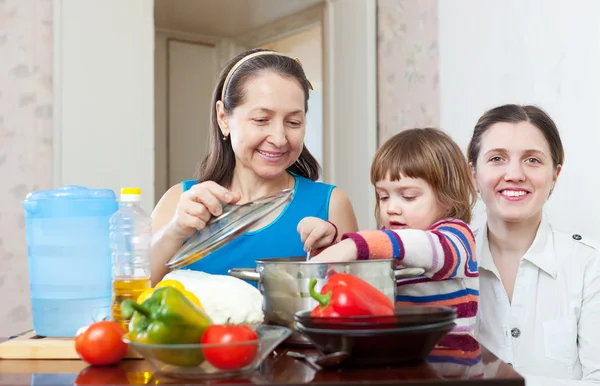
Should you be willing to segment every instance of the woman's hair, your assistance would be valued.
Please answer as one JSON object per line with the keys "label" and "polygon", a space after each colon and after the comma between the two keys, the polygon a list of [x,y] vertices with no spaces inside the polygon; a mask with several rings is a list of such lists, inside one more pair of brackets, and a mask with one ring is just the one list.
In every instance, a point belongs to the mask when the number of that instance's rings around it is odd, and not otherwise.
{"label": "woman's hair", "polygon": [[[243,53],[234,58],[225,66],[220,75],[211,100],[211,110],[209,152],[202,162],[197,173],[199,182],[210,180],[214,181],[223,186],[230,186],[232,179],[236,161],[235,155],[229,140],[224,140],[217,119],[216,104],[219,100],[223,101],[225,113],[229,114],[237,107],[245,102],[246,89],[245,85],[254,77],[266,72],[274,72],[284,77],[294,79],[303,90],[305,97],[305,112],[308,112],[308,104],[310,83],[307,79],[300,62],[285,55],[273,51],[261,49],[254,49]],[[286,170],[315,181],[319,178],[320,166],[317,161],[304,145],[302,151],[297,161]]]}
{"label": "woman's hair", "polygon": [[[450,208],[444,216],[459,219],[467,223],[471,222],[472,213],[477,197],[473,181],[465,158],[459,147],[449,136],[439,129],[431,128],[416,128],[402,131],[385,142],[378,150],[374,158],[371,168],[371,181],[373,185],[388,177],[393,181],[399,181],[402,176],[412,178],[420,178],[426,181],[432,188],[438,201],[442,206]],[[379,214],[379,196],[376,192],[377,200],[376,214]]]}
{"label": "woman's hair", "polygon": [[501,106],[496,107],[484,113],[479,119],[474,129],[473,134],[467,149],[467,157],[472,166],[475,167],[480,152],[482,137],[485,132],[493,125],[497,123],[510,123],[529,122],[540,130],[547,141],[550,149],[554,168],[556,169],[558,165],[563,165],[564,161],[564,150],[558,130],[554,122],[547,113],[538,107],[529,105],[506,104]]}

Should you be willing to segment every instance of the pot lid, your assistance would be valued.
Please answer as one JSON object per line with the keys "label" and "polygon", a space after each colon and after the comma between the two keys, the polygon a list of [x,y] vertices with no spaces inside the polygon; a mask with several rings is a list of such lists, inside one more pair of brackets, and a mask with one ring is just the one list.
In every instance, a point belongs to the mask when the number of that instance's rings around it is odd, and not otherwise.
{"label": "pot lid", "polygon": [[264,196],[256,200],[240,205],[223,205],[223,215],[210,220],[206,227],[189,238],[166,265],[170,269],[176,269],[184,267],[195,262],[241,235],[248,229],[264,217],[292,200],[294,189],[289,188],[280,192]]}

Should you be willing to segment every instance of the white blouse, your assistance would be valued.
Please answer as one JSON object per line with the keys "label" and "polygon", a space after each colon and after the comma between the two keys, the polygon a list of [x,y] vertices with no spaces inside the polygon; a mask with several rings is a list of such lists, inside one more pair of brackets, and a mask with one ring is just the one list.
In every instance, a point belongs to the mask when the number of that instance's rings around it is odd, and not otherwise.
{"label": "white blouse", "polygon": [[579,235],[566,234],[553,228],[546,220],[542,220],[533,244],[520,261],[511,303],[504,288],[490,252],[487,235],[487,226],[480,229],[476,234],[477,257],[479,261],[480,283],[480,299],[476,331],[480,343],[526,378],[526,385],[600,385],[600,253],[597,242],[586,240]]}

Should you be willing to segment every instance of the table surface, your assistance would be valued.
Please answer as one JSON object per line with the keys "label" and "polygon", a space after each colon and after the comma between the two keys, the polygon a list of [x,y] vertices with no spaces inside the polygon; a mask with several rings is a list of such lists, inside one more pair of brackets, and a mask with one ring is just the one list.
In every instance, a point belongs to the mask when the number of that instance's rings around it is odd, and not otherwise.
{"label": "table surface", "polygon": [[314,349],[281,345],[266,359],[261,368],[245,378],[213,380],[181,380],[165,378],[153,373],[152,367],[147,361],[138,359],[124,360],[114,366],[106,367],[94,367],[78,360],[0,360],[0,385],[44,385],[100,384],[111,385],[136,384],[223,384],[316,385],[337,385],[348,384],[389,385],[400,384],[404,386],[417,385],[469,385],[492,384],[498,386],[520,386],[525,384],[524,379],[507,364],[501,361],[482,346],[472,336],[448,334],[438,344],[429,355],[426,361],[387,367],[356,368],[344,369],[317,369],[304,360],[287,355],[288,350],[308,354],[317,354]]}

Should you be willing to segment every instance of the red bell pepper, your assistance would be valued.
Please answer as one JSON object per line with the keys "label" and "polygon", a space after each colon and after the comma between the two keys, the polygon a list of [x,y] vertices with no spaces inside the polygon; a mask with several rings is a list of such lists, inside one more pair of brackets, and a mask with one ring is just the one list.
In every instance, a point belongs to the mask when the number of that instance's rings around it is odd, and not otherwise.
{"label": "red bell pepper", "polygon": [[394,311],[394,306],[392,301],[383,293],[365,281],[353,275],[342,273],[335,273],[328,280],[319,293],[315,292],[315,286],[318,280],[312,277],[309,282],[309,290],[311,297],[318,301],[319,305],[311,312],[311,316],[326,317],[360,316],[369,315],[393,315]]}

